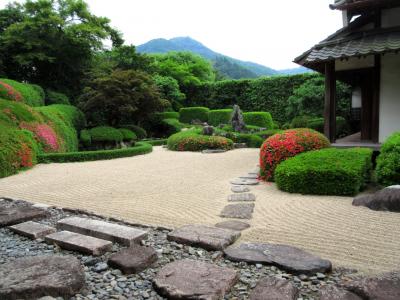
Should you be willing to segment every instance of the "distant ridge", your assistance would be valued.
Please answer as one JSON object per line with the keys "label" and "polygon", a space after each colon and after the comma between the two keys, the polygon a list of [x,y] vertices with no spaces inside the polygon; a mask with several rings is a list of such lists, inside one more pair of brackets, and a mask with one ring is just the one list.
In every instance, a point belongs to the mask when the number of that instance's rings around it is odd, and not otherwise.
{"label": "distant ridge", "polygon": [[216,52],[210,49],[201,43],[189,37],[176,37],[171,39],[164,39],[162,38],[154,39],[144,44],[137,46],[137,51],[141,53],[166,53],[172,51],[188,51],[199,55],[209,60],[213,63],[214,67],[219,73],[228,78],[236,79],[247,78],[255,78],[263,76],[281,75],[288,74],[297,74],[309,72],[311,71],[303,67],[279,71],[253,62],[239,60]]}

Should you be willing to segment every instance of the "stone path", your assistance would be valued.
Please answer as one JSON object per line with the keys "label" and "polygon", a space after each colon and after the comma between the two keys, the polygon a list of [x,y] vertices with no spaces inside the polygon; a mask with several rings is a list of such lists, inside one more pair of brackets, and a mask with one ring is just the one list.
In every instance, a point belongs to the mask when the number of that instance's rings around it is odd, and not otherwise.
{"label": "stone path", "polygon": [[21,235],[26,236],[32,239],[44,238],[46,236],[52,233],[56,233],[56,228],[39,223],[31,221],[30,221],[18,224],[9,227],[10,230]]}
{"label": "stone path", "polygon": [[41,209],[30,206],[26,206],[16,207],[15,206],[5,207],[0,206],[0,227],[12,225],[35,219],[39,219],[43,218],[47,216],[46,211]]}

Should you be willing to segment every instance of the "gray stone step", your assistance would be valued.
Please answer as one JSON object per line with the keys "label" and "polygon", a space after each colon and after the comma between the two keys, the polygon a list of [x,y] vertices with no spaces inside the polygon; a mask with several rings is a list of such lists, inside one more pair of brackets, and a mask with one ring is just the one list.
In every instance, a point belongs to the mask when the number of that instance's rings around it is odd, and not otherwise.
{"label": "gray stone step", "polygon": [[247,223],[236,220],[228,220],[230,221],[225,221],[215,224],[215,227],[229,229],[237,231],[241,231],[246,229],[250,227],[251,226]]}
{"label": "gray stone step", "polygon": [[244,179],[258,179],[258,174],[249,173],[247,174],[239,177],[239,178]]}
{"label": "gray stone step", "polygon": [[56,232],[55,228],[47,225],[31,221],[30,221],[18,224],[9,227],[10,230],[18,234],[34,239],[42,238],[52,233]]}
{"label": "gray stone step", "polygon": [[69,217],[61,220],[57,222],[57,228],[61,230],[65,230],[82,234],[110,241],[119,243],[123,245],[129,246],[135,243],[139,243],[139,242],[147,237],[147,231],[131,227],[116,224],[103,221],[85,218],[77,217]]}
{"label": "gray stone step", "polygon": [[19,207],[15,206],[7,207],[0,207],[0,227],[18,224],[19,223],[29,221],[34,219],[38,219],[45,218],[47,215],[46,211],[41,209],[30,206],[25,206]]}
{"label": "gray stone step", "polygon": [[205,154],[215,154],[227,152],[227,150],[221,149],[205,149],[207,150],[203,150],[202,153]]}
{"label": "gray stone step", "polygon": [[251,202],[256,200],[256,196],[254,194],[250,193],[242,193],[238,194],[232,194],[228,196],[228,201],[232,202],[236,202],[241,201]]}
{"label": "gray stone step", "polygon": [[76,251],[96,256],[104,254],[106,252],[111,251],[112,247],[112,242],[93,237],[84,235],[78,233],[66,231],[61,231],[46,236],[45,239],[46,243],[55,244],[64,249]]}
{"label": "gray stone step", "polygon": [[238,204],[232,204],[225,206],[221,213],[220,214],[221,217],[226,218],[248,219],[252,219],[252,214],[254,210],[254,203],[247,203],[243,204],[242,203]]}
{"label": "gray stone step", "polygon": [[246,186],[242,185],[234,185],[231,187],[231,191],[235,193],[240,193],[249,192],[250,190],[250,188]]}
{"label": "gray stone step", "polygon": [[234,185],[258,185],[259,183],[260,182],[256,179],[248,179],[240,178],[236,178],[230,181],[230,183]]}

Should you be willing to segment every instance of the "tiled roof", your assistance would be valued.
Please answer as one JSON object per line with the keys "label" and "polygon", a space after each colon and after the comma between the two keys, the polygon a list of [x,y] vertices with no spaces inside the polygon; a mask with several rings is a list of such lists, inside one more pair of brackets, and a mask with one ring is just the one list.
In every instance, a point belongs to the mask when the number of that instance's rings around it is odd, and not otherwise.
{"label": "tiled roof", "polygon": [[332,4],[330,6],[331,9],[337,9],[341,10],[352,9],[364,8],[366,9],[370,7],[375,7],[391,5],[392,6],[398,6],[398,0],[334,0],[336,1]]}

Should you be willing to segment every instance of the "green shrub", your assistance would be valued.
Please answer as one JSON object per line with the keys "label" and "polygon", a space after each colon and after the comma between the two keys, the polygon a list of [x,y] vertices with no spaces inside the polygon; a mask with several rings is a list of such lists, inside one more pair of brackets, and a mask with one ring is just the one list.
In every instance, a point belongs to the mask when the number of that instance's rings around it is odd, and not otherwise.
{"label": "green shrub", "polygon": [[125,148],[121,149],[109,150],[89,151],[85,151],[65,153],[59,153],[43,154],[38,156],[38,161],[41,163],[49,163],[53,162],[56,163],[71,162],[88,161],[103,160],[134,156],[149,153],[152,151],[152,146],[147,143],[139,142],[133,147]]}
{"label": "green shrub", "polygon": [[[290,128],[294,128],[292,129],[299,128],[308,128],[311,117],[309,116],[304,115],[300,116],[296,116],[295,119],[294,117],[290,124]],[[317,129],[311,128],[315,130]]]}
{"label": "green shrub", "polygon": [[145,139],[147,137],[147,133],[146,130],[139,126],[131,124],[124,124],[126,125],[121,125],[122,128],[125,128],[130,130],[135,133],[139,141],[140,140]]}
{"label": "green shrub", "polygon": [[165,119],[161,121],[161,123],[163,127],[162,131],[164,135],[168,137],[169,136],[176,133],[180,132],[184,127],[185,126],[176,119]]}
{"label": "green shrub", "polygon": [[381,185],[386,186],[395,185],[400,184],[400,132],[396,132],[389,136],[383,144],[381,148],[381,152],[377,159],[376,173],[378,181]]}
{"label": "green shrub", "polygon": [[231,109],[222,109],[218,110],[213,110],[209,111],[208,118],[208,124],[212,125],[213,126],[218,126],[221,124],[230,124],[233,110]]}
{"label": "green shrub", "polygon": [[57,104],[59,104],[70,105],[70,101],[68,97],[65,94],[57,92],[51,90],[47,90],[46,93],[46,100],[45,98],[46,105]]}
{"label": "green shrub", "polygon": [[167,146],[169,150],[180,151],[199,151],[209,149],[220,149],[229,150],[233,148],[233,141],[224,137],[210,136],[201,135],[198,130],[190,130],[182,132],[173,135],[168,138]]}
{"label": "green shrub", "polygon": [[82,144],[86,147],[89,147],[91,144],[91,138],[90,131],[85,129],[83,130],[81,130],[80,135],[80,140]]}
{"label": "green shrub", "polygon": [[121,129],[117,129],[119,130],[123,137],[123,141],[132,141],[137,140],[137,137],[135,133],[128,129],[123,128],[119,128]]}
{"label": "green shrub", "polygon": [[300,154],[284,161],[276,168],[274,177],[278,188],[284,191],[292,193],[327,195],[353,196],[357,194],[366,184],[370,177],[372,166],[372,150],[359,148],[339,150],[340,149],[329,148]]}
{"label": "green shrub", "polygon": [[180,122],[185,123],[189,123],[189,125],[192,121],[197,120],[202,122],[206,122],[208,121],[208,117],[209,109],[205,107],[188,107],[184,108],[181,108],[179,113],[180,115]]}
{"label": "green shrub", "polygon": [[180,115],[179,112],[176,112],[172,111],[170,112],[166,112],[156,113],[156,116],[160,119],[158,120],[171,119],[175,119],[179,120]]}
{"label": "green shrub", "polygon": [[232,134],[227,136],[227,137],[231,139],[236,143],[244,143],[250,148],[260,148],[264,141],[265,140],[261,137],[255,134],[235,133]]}
{"label": "green shrub", "polygon": [[166,145],[167,143],[167,139],[156,139],[154,140],[143,140],[143,142],[147,143],[153,146],[159,146]]}
{"label": "green shrub", "polygon": [[271,129],[269,130],[265,130],[253,133],[254,134],[260,137],[264,140],[278,133],[282,133],[283,131],[284,130],[276,129]]}
{"label": "green shrub", "polygon": [[40,86],[36,84],[31,84],[31,87],[35,89],[38,93],[40,95],[40,99],[45,99],[46,95],[44,89]]}
{"label": "green shrub", "polygon": [[244,121],[246,125],[251,125],[260,127],[268,129],[273,129],[274,124],[270,113],[268,112],[245,112],[247,113],[243,113],[243,115]]}
{"label": "green shrub", "polygon": [[119,130],[112,127],[106,126],[98,126],[100,127],[95,127],[91,129],[90,128],[90,133],[92,142],[120,142],[123,140],[123,136]]}
{"label": "green shrub", "polygon": [[5,83],[12,87],[22,95],[22,101],[26,104],[32,106],[43,106],[44,104],[44,98],[42,93],[38,89],[38,88],[29,84],[23,83],[8,79],[0,79],[0,83],[1,82]]}
{"label": "green shrub", "polygon": [[[347,122],[344,118],[340,116],[336,118],[336,136],[340,137],[345,135],[348,134],[349,130]],[[324,118],[309,118],[307,122],[306,123],[306,128],[310,128],[319,132],[324,133]],[[302,129],[305,126],[301,126]]]}

